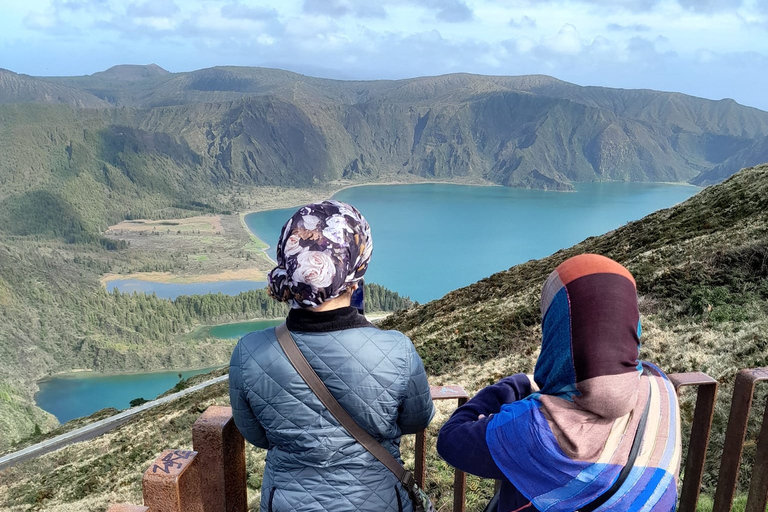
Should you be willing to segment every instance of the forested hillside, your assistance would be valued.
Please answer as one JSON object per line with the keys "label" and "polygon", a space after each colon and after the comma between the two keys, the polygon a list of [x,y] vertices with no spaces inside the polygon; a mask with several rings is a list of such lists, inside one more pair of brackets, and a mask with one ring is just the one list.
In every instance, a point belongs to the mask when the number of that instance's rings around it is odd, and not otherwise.
{"label": "forested hillside", "polygon": [[[185,335],[196,326],[257,318],[279,318],[287,314],[287,307],[269,298],[265,290],[255,290],[232,296],[217,294],[182,296],[172,301],[143,294],[108,293],[99,282],[99,276],[121,266],[139,264],[123,251],[108,251],[99,244],[68,243],[16,237],[0,242],[0,452],[7,450],[12,443],[34,432],[36,425],[44,431],[55,424],[55,420],[35,406],[33,399],[37,380],[53,373],[75,369],[128,372],[170,368],[208,367],[228,361],[233,345],[232,341],[193,338]],[[366,302],[369,311],[389,311],[407,307],[411,301],[375,284],[368,284]]]}
{"label": "forested hillside", "polygon": [[[402,330],[413,339],[423,359],[432,384],[459,383],[471,392],[510,373],[531,371],[537,356],[540,333],[539,293],[544,279],[561,261],[577,253],[594,252],[609,256],[627,265],[637,280],[643,328],[641,358],[655,362],[668,372],[703,371],[719,380],[721,386],[703,492],[711,494],[720,458],[733,378],[738,368],[768,366],[768,165],[741,171],[722,184],[708,188],[681,205],[655,213],[599,237],[595,237],[543,259],[526,262],[434,301],[388,317],[382,327]],[[102,510],[111,502],[141,502],[141,474],[162,449],[191,447],[190,425],[208,405],[228,403],[227,387],[223,384],[146,414],[100,439],[71,447],[10,469],[0,487],[0,505],[14,512],[32,506],[58,512],[71,509]],[[452,475],[430,445],[428,481],[429,491],[439,506],[450,507]],[[257,506],[264,450],[250,450],[247,469],[251,506]],[[468,488],[469,510],[480,510],[492,490],[492,483],[470,478]],[[689,426],[693,410],[693,393],[682,394],[683,427]],[[749,461],[754,456],[756,431],[749,429],[744,460]],[[447,411],[441,411],[430,428],[430,435],[434,436]],[[766,394],[763,390],[754,403],[763,404]],[[753,414],[755,419],[763,416],[759,406]],[[409,452],[410,441],[403,442]]]}

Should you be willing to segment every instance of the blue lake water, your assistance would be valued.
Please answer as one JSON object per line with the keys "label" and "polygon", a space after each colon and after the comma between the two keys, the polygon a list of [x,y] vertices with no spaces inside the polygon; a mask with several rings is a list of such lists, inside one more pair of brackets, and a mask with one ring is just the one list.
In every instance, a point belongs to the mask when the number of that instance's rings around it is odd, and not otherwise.
{"label": "blue lake water", "polygon": [[[356,206],[371,224],[375,250],[365,279],[389,288],[420,302],[436,299],[453,290],[530,259],[538,259],[575,244],[590,236],[602,234],[655,211],[675,205],[696,194],[700,189],[692,186],[649,183],[584,183],[576,185],[576,192],[558,192],[497,187],[479,187],[438,184],[362,186],[341,190],[334,198]],[[275,260],[275,246],[282,226],[296,208],[250,213],[244,220],[251,231],[270,246],[268,253]]]}
{"label": "blue lake water", "polygon": [[246,334],[254,331],[261,330],[278,325],[283,319],[277,320],[266,320],[234,323],[219,325],[208,328],[208,335],[215,338],[226,339],[238,339]]}
{"label": "blue lake water", "polygon": [[54,415],[62,424],[75,418],[89,415],[103,408],[112,407],[119,409],[128,408],[131,400],[141,397],[150,401],[173,387],[179,380],[178,374],[181,373],[183,378],[211,371],[213,368],[206,369],[129,374],[103,374],[88,372],[81,372],[54,377],[39,382],[39,390],[34,399],[38,406]]}
{"label": "blue lake water", "polygon": [[[339,192],[334,198],[354,204],[371,223],[375,252],[365,278],[422,302],[438,298],[450,291],[527,260],[543,257],[595,235],[599,235],[652,212],[684,201],[701,189],[692,186],[639,183],[589,183],[576,185],[576,192],[554,192],[496,187],[478,187],[436,184],[369,186],[353,187]],[[151,399],[174,386],[178,379],[178,371],[148,374],[105,375],[80,373],[42,381],[36,399],[38,406],[54,414],[62,423],[106,407],[127,408],[131,399],[140,397]],[[160,297],[172,298],[184,294],[218,293],[235,294],[266,285],[250,281],[235,281],[219,283],[172,284],[130,280],[116,280],[108,283],[108,290],[116,286],[122,292],[156,293]],[[282,225],[296,210],[292,208],[248,214],[245,219],[247,225],[259,238],[271,245],[268,254],[275,259],[274,248]],[[209,336],[229,339],[275,325],[277,321],[259,321],[207,327]],[[183,372],[185,377],[195,372]]]}
{"label": "blue lake water", "polygon": [[212,294],[221,293],[228,295],[235,295],[247,291],[266,287],[266,282],[261,282],[241,280],[180,284],[155,282],[132,279],[107,280],[106,287],[109,292],[116,288],[123,293],[137,292],[149,294],[153,293],[162,298],[174,299],[180,295]]}

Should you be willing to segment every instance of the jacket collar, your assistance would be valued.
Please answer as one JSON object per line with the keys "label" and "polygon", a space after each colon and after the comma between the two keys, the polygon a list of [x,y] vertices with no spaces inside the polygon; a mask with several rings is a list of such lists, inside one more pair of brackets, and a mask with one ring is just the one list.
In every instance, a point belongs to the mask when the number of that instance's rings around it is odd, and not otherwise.
{"label": "jacket collar", "polygon": [[317,312],[306,309],[291,309],[287,317],[286,322],[289,331],[304,332],[328,332],[363,327],[375,327],[354,307],[350,306],[337,309]]}

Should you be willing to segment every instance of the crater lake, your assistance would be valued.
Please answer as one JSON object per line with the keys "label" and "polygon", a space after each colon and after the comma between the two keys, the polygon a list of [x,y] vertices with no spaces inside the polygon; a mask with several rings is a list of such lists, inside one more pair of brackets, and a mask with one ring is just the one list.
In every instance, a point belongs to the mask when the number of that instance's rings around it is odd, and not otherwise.
{"label": "crater lake", "polygon": [[[382,285],[421,303],[436,299],[455,289],[468,285],[492,274],[531,259],[538,259],[575,244],[590,236],[600,235],[660,209],[668,208],[693,196],[701,189],[695,186],[654,183],[577,183],[575,192],[559,192],[490,186],[486,187],[443,184],[377,185],[349,187],[335,194],[332,198],[354,205],[365,217],[371,226],[374,248],[366,281]],[[266,253],[275,260],[275,246],[282,226],[297,208],[249,213],[245,218],[246,225],[259,238],[270,246]]]}
{"label": "crater lake", "polygon": [[[448,292],[525,261],[546,256],[591,236],[602,234],[658,210],[672,206],[696,194],[701,188],[685,185],[646,183],[579,183],[574,192],[554,192],[537,190],[438,184],[356,186],[339,191],[333,198],[350,203],[359,209],[370,223],[374,241],[374,251],[366,280],[389,288],[420,302],[436,299]],[[36,400],[39,406],[57,416],[61,422],[107,407],[126,408],[130,400],[138,397],[151,398],[173,386],[178,379],[178,370],[152,374],[101,375],[85,373],[56,377],[42,382]],[[275,260],[275,246],[282,226],[297,208],[249,213],[244,220],[251,231],[270,246],[267,253]],[[122,282],[113,280],[109,285],[128,292],[139,290],[168,297],[186,293],[204,293],[206,289],[142,281]],[[274,325],[275,321],[243,322],[203,328],[208,336],[231,339],[251,331]],[[233,294],[252,287],[263,287],[263,283],[239,282],[228,288],[228,281],[217,284],[216,291]]]}

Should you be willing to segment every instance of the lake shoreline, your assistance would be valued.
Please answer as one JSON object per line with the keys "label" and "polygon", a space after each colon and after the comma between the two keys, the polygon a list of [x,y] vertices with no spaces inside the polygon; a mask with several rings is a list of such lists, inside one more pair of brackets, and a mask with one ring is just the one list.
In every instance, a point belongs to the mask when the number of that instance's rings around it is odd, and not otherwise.
{"label": "lake shoreline", "polygon": [[138,280],[156,283],[169,284],[190,284],[217,283],[229,281],[247,281],[262,282],[266,281],[266,271],[255,269],[240,269],[222,272],[214,274],[188,275],[184,276],[167,272],[137,272],[129,274],[106,273],[99,278],[102,286],[107,287],[109,282],[114,281]]}
{"label": "lake shoreline", "polygon": [[489,187],[502,187],[504,186],[489,181],[475,178],[459,178],[452,180],[431,180],[415,176],[411,176],[404,179],[353,182],[340,180],[329,182],[325,188],[320,187],[315,189],[294,189],[286,188],[278,190],[269,202],[261,205],[252,207],[246,211],[240,213],[241,218],[248,214],[272,210],[292,208],[297,208],[304,205],[330,199],[339,192],[346,189],[365,186],[437,184]]}
{"label": "lake shoreline", "polygon": [[[266,246],[262,250],[266,257],[276,265],[277,264],[266,252],[272,247],[268,242],[258,237],[247,225],[244,218],[249,214],[281,209],[296,208],[312,203],[328,200],[343,190],[359,187],[371,186],[436,184],[485,187],[503,187],[505,186],[484,180],[470,179],[444,180],[432,180],[410,179],[404,180],[359,182],[344,184],[339,183],[340,186],[324,190],[318,190],[316,195],[310,194],[302,200],[287,201],[279,205],[267,205],[255,208],[239,213],[240,222],[243,228],[247,233]],[[598,183],[654,183],[665,185],[687,186],[700,189],[704,188],[685,182],[619,182],[610,181]],[[556,190],[544,190],[544,192],[567,193],[575,193],[575,190],[568,191]],[[279,202],[282,195],[278,193],[276,197]],[[596,183],[598,182],[582,182],[586,183]],[[520,187],[507,187],[511,189]],[[290,196],[286,192],[285,197]]]}
{"label": "lake shoreline", "polygon": [[207,369],[211,367],[211,371],[219,368],[223,368],[226,364],[220,366],[206,367],[196,367],[176,369],[169,369],[169,368],[144,371],[137,371],[121,372],[117,371],[111,372],[102,372],[92,369],[79,369],[67,370],[50,374],[36,381],[36,383],[40,383],[52,380],[57,379],[100,377],[127,376],[149,374],[172,373],[182,373]]}
{"label": "lake shoreline", "polygon": [[[257,250],[275,266],[276,262],[268,254],[271,244],[257,236],[247,225],[245,218],[249,214],[281,209],[297,208],[306,204],[330,199],[341,191],[358,187],[396,185],[423,185],[434,184],[482,187],[495,187],[510,188],[487,181],[474,178],[460,178],[452,180],[429,180],[414,176],[408,176],[400,179],[357,182],[343,181],[329,182],[328,186],[311,189],[302,189],[263,187],[258,188],[270,199],[265,203],[254,206],[237,214],[240,226],[244,233],[261,245]],[[107,287],[108,282],[119,280],[138,280],[164,284],[186,284],[219,283],[229,281],[246,281],[263,282],[267,280],[267,271],[253,268],[225,271],[213,274],[181,275],[168,272],[137,272],[129,274],[108,273],[101,276],[99,280],[102,286]],[[646,182],[667,185],[682,185],[699,189],[703,188],[684,182]],[[564,191],[545,191],[562,193]]]}
{"label": "lake shoreline", "polygon": [[[652,182],[578,182],[574,191],[566,194],[540,190],[503,187],[476,187],[452,182],[436,184],[420,183],[426,187],[395,186],[378,190],[361,182],[338,188],[333,197],[358,206],[375,229],[374,236],[377,240],[376,261],[366,275],[366,279],[424,303],[532,258],[542,257],[589,237],[602,234],[659,209],[668,208],[698,193],[702,188],[693,185]],[[479,234],[479,226],[500,221],[504,224],[503,234],[493,234],[494,243],[483,256],[464,255],[443,261],[440,272],[413,272],[413,264],[406,255],[455,254],[457,244],[484,247],[488,240]],[[274,241],[279,235],[280,227],[291,214],[291,209],[255,211],[242,218],[255,235]],[[275,258],[273,246],[268,252]],[[397,248],[409,248],[404,252]]]}
{"label": "lake shoreline", "polygon": [[265,256],[277,266],[277,262],[272,259],[267,252],[271,248],[270,244],[256,235],[247,225],[244,218],[249,214],[281,209],[296,208],[309,204],[331,199],[341,191],[357,187],[399,185],[419,185],[436,184],[487,187],[500,187],[504,186],[484,180],[479,180],[475,178],[469,179],[447,180],[429,180],[416,178],[405,180],[379,181],[347,183],[324,190],[318,190],[314,196],[310,191],[309,196],[301,200],[296,199],[279,205],[269,205],[258,207],[239,213],[241,224],[244,230],[266,247],[261,249]]}

